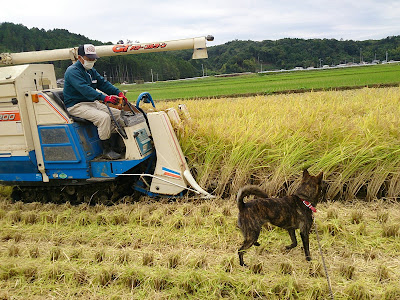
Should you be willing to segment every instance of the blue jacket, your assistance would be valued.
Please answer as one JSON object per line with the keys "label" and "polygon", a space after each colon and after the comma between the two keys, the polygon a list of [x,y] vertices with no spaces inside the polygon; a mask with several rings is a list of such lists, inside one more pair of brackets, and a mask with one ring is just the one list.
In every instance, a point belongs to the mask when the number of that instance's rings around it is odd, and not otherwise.
{"label": "blue jacket", "polygon": [[87,70],[85,69],[79,60],[77,62],[67,68],[64,77],[64,87],[63,91],[64,97],[64,102],[67,108],[71,107],[76,104],[82,102],[94,102],[95,100],[99,100],[103,101],[105,99],[106,95],[96,90],[97,89],[109,95],[117,95],[121,92],[109,82],[104,79],[94,68]]}

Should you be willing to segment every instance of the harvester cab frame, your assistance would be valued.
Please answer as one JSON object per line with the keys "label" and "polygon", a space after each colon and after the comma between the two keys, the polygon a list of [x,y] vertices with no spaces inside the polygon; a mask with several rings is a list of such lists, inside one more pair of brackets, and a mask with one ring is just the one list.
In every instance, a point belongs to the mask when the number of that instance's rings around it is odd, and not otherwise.
{"label": "harvester cab frame", "polygon": [[[0,92],[0,184],[13,186],[12,198],[16,200],[82,203],[113,202],[122,197],[139,192],[152,197],[181,197],[189,190],[201,197],[208,198],[213,197],[198,185],[191,174],[170,119],[178,122],[179,116],[176,110],[144,112],[140,105],[140,101],[149,102],[155,107],[151,94],[144,92],[139,96],[135,105],[129,103],[120,111],[126,126],[117,128],[121,136],[120,145],[125,149],[124,156],[117,160],[108,160],[101,157],[102,150],[96,127],[91,122],[71,116],[65,108],[62,90],[57,85],[53,64],[36,64],[40,62],[71,59],[76,62],[77,52],[77,48],[15,53],[0,53]],[[214,39],[210,36],[197,38],[153,43],[129,45],[114,45],[96,46],[96,52],[100,57],[107,56],[188,49],[194,49],[193,59],[207,58],[206,41]]]}

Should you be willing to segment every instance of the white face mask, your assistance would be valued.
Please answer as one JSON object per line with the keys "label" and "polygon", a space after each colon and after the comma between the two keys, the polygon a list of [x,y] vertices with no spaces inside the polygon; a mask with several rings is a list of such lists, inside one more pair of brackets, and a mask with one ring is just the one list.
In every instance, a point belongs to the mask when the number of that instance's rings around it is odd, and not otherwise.
{"label": "white face mask", "polygon": [[92,69],[96,61],[97,60],[92,61],[84,60],[83,58],[84,64],[83,62],[83,67],[87,70]]}

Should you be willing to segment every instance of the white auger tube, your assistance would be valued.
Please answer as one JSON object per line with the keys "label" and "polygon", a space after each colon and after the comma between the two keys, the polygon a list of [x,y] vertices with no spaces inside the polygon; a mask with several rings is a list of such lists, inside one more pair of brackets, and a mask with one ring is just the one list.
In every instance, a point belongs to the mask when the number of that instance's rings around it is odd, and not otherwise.
{"label": "white auger tube", "polygon": [[[195,59],[202,59],[207,57],[206,41],[213,41],[214,37],[210,35],[207,36],[159,42],[142,43],[134,44],[127,44],[107,45],[95,46],[96,51],[98,56],[101,57],[120,55],[172,51],[179,50],[192,49],[194,50],[192,58]],[[5,65],[14,65],[63,60],[69,60],[76,61],[78,57],[78,47],[70,48],[48,50],[14,53],[0,53],[0,66]]]}

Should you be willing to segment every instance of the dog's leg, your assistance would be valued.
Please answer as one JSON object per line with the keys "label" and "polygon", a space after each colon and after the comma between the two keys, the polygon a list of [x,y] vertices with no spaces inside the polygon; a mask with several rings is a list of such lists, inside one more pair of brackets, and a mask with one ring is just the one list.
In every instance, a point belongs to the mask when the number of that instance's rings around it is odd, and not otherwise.
{"label": "dog's leg", "polygon": [[291,245],[286,246],[286,249],[289,250],[297,246],[297,241],[295,233],[295,229],[287,229],[288,232],[290,236],[292,243]]}
{"label": "dog's leg", "polygon": [[258,242],[257,242],[261,229],[262,228],[253,228],[253,230],[251,231],[243,231],[244,241],[242,245],[238,250],[239,260],[241,266],[245,266],[245,264],[243,258],[244,254],[248,248],[249,249],[252,246],[258,244],[259,246]]}
{"label": "dog's leg", "polygon": [[311,258],[309,248],[309,232],[300,232],[301,237],[302,239],[303,245],[305,256],[307,261],[311,261]]}
{"label": "dog's leg", "polygon": [[254,240],[250,239],[252,240],[245,240],[242,245],[238,250],[239,262],[241,266],[246,266],[246,265],[243,258],[244,254],[248,248],[249,249],[254,243]]}

